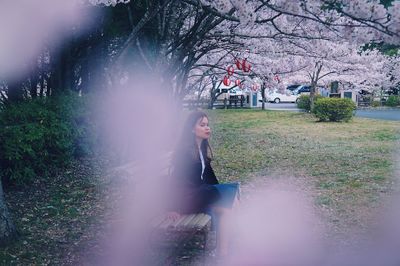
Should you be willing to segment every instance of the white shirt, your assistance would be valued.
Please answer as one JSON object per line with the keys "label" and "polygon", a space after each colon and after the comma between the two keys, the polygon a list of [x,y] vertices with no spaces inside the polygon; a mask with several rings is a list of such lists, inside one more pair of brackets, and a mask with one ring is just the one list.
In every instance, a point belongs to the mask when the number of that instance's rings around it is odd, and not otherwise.
{"label": "white shirt", "polygon": [[201,179],[203,179],[203,175],[205,168],[205,163],[203,155],[201,151],[201,149],[199,149],[199,155],[201,160],[202,168]]}

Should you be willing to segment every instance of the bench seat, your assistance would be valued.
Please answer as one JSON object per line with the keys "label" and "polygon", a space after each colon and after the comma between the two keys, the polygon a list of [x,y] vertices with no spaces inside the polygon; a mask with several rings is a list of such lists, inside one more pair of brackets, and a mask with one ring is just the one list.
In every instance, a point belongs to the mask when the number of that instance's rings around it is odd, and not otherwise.
{"label": "bench seat", "polygon": [[168,219],[164,216],[157,217],[152,223],[153,233],[152,242],[154,247],[164,248],[162,250],[169,250],[165,261],[173,261],[176,256],[185,249],[188,244],[193,243],[193,240],[199,241],[202,252],[203,262],[205,261],[206,255],[206,250],[210,248],[208,241],[211,225],[211,216],[203,213],[191,214],[181,215],[176,221],[172,221],[172,219]]}
{"label": "bench seat", "polygon": [[168,219],[164,216],[163,217],[159,217],[153,222],[153,226],[155,229],[173,231],[191,231],[207,230],[211,223],[211,217],[207,214],[201,213],[192,214],[182,215],[175,221]]}

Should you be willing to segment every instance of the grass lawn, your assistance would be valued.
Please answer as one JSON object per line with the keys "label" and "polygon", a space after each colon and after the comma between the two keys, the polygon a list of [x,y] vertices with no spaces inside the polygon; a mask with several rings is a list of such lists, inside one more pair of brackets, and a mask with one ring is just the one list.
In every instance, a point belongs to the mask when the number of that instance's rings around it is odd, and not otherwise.
{"label": "grass lawn", "polygon": [[360,118],[355,118],[349,123],[318,122],[311,114],[290,112],[251,110],[218,110],[209,112],[213,129],[212,143],[215,159],[214,164],[217,175],[226,181],[238,180],[250,184],[260,178],[269,179],[276,177],[285,178],[289,177],[297,179],[311,187],[316,207],[325,218],[332,235],[337,234],[344,236],[356,227],[366,228],[373,212],[383,201],[382,196],[389,195],[394,186],[394,154],[399,147],[400,131],[400,123]]}
{"label": "grass lawn", "polygon": [[248,181],[248,176],[256,172],[279,172],[283,170],[298,175],[307,175],[316,179],[318,187],[329,189],[352,188],[359,188],[373,184],[379,184],[391,177],[393,168],[392,157],[397,142],[400,138],[400,123],[356,118],[349,123],[338,123],[318,122],[309,114],[273,111],[231,110],[209,112],[213,129],[212,145],[214,149],[215,157],[214,165],[220,177],[238,178],[245,182]]}
{"label": "grass lawn", "polygon": [[[211,142],[214,154],[214,168],[221,181],[242,181],[245,187],[264,179],[292,177],[308,185],[314,198],[315,205],[329,226],[332,235],[345,234],[353,228],[363,226],[371,215],[372,211],[382,204],[384,197],[395,189],[394,157],[400,138],[400,123],[356,118],[348,123],[319,123],[310,114],[273,111],[249,110],[214,110],[209,112],[213,134]],[[14,188],[6,192],[7,201],[21,236],[14,244],[0,249],[0,264],[5,265],[51,264],[56,265],[66,264],[75,265],[87,255],[86,250],[96,249],[96,240],[103,231],[106,206],[105,202],[109,199],[107,193],[113,193],[101,184],[102,168],[97,160],[95,163],[76,164],[50,181],[43,180],[27,188]]]}

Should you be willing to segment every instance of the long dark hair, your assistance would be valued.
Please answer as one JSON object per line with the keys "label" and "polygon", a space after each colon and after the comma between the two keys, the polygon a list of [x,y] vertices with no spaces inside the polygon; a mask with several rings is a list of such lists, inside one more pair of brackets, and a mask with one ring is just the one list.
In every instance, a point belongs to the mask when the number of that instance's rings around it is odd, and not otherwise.
{"label": "long dark hair", "polygon": [[[199,155],[199,151],[197,146],[195,134],[194,134],[193,130],[195,126],[200,119],[206,118],[209,119],[206,113],[202,111],[195,111],[190,113],[187,118],[183,128],[180,140],[175,150],[174,158],[177,159],[184,154],[191,153],[194,159],[200,160]],[[211,148],[207,139],[204,139],[201,144],[200,148],[202,153],[206,160],[211,161],[213,156]]]}

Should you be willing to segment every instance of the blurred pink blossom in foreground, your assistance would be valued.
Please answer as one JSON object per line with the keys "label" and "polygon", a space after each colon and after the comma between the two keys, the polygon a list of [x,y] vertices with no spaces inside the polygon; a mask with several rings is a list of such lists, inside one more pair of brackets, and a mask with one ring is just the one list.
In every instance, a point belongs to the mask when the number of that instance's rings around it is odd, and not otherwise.
{"label": "blurred pink blossom in foreground", "polygon": [[42,0],[38,1],[26,0],[21,0],[17,1],[0,1],[0,78],[4,79],[15,78],[22,76],[28,72],[32,63],[41,52],[45,46],[53,45],[66,37],[66,29],[69,28],[69,34],[71,34],[71,28],[76,26],[76,30],[86,24],[83,22],[88,22],[89,14],[84,12],[83,5],[74,0]]}
{"label": "blurred pink blossom in foreground", "polygon": [[232,246],[232,251],[230,256],[220,263],[223,265],[287,265],[306,266],[315,265],[321,259],[322,247],[320,237],[322,233],[321,225],[313,211],[313,205],[311,201],[305,197],[302,192],[290,185],[280,182],[268,186],[268,187],[252,192],[248,199],[244,200],[231,218],[232,224],[230,225],[233,233]]}

